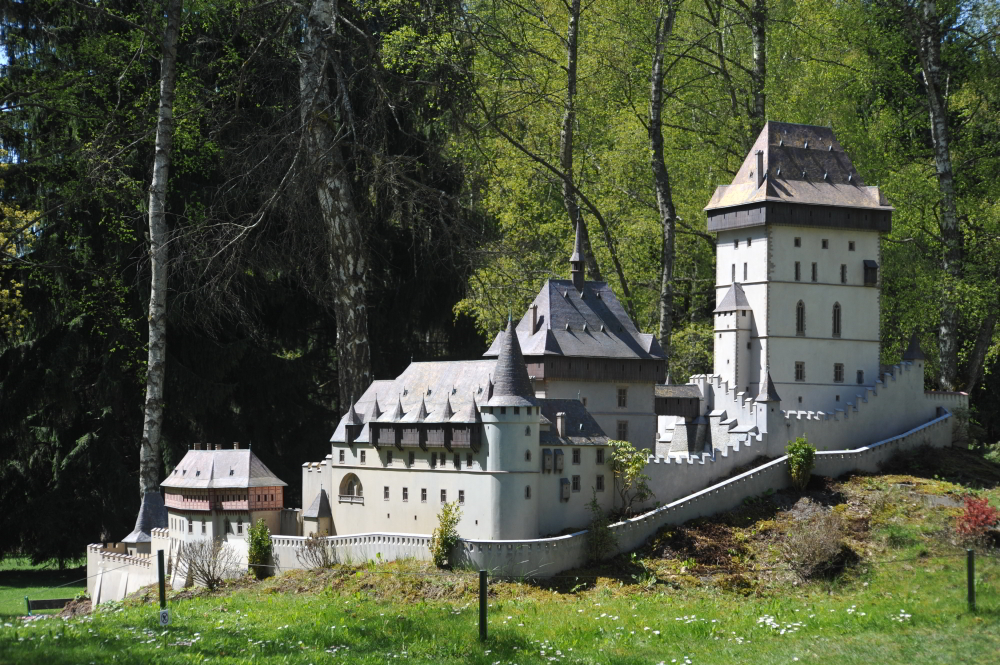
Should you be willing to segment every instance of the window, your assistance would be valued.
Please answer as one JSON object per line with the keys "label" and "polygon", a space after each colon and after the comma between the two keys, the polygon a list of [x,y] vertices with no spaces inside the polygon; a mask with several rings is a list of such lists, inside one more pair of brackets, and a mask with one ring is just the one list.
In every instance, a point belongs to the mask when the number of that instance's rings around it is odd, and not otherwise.
{"label": "window", "polygon": [[627,400],[628,388],[617,388],[617,404],[618,408],[627,408]]}
{"label": "window", "polygon": [[360,450],[360,463],[365,465],[366,461],[366,451],[362,450],[361,452]]}
{"label": "window", "polygon": [[530,499],[531,497],[531,486],[529,485],[525,487],[525,499]]}
{"label": "window", "polygon": [[596,452],[596,464],[604,464],[605,452],[603,448],[599,448]]}
{"label": "window", "polygon": [[794,240],[794,247],[801,247],[801,238],[799,237],[795,237]]}
{"label": "window", "polygon": [[603,492],[605,488],[604,487],[604,475],[596,475],[596,491]]}
{"label": "window", "polygon": [[408,453],[408,465],[411,466],[414,464],[415,460],[415,453],[411,451],[411,452]]}
{"label": "window", "polygon": [[340,449],[339,454],[339,463],[345,463],[345,451]]}
{"label": "window", "polygon": [[743,267],[743,279],[745,282],[748,278],[748,264],[744,262]]}
{"label": "window", "polygon": [[800,361],[795,361],[795,381],[805,381],[805,363]]}
{"label": "window", "polygon": [[801,281],[801,264],[797,260],[794,264],[794,281]]}
{"label": "window", "polygon": [[390,490],[389,486],[384,486],[384,488],[383,497],[385,501],[388,501],[390,497]]}
{"label": "window", "polygon": [[863,370],[857,370],[856,379],[857,384],[859,384],[859,385],[864,383],[864,374]]}
{"label": "window", "polygon": [[386,454],[386,464],[388,465],[392,465],[393,461],[393,452],[392,450],[388,450]]}
{"label": "window", "polygon": [[731,282],[735,282],[736,276],[736,264],[732,264],[731,269]]}
{"label": "window", "polygon": [[441,488],[440,493],[440,499],[441,503],[446,503],[447,501],[447,490]]}
{"label": "window", "polygon": [[455,469],[460,469],[461,467],[461,458],[460,454],[456,453],[455,453],[453,457],[453,465]]}
{"label": "window", "polygon": [[752,239],[748,237],[746,240],[746,244],[748,248],[749,246],[750,248]]}
{"label": "window", "polygon": [[188,521],[188,533],[193,533],[193,521],[189,516]]}
{"label": "window", "polygon": [[834,363],[834,383],[844,383],[844,365],[840,363]]}
{"label": "window", "polygon": [[617,437],[619,440],[628,441],[628,421],[617,421]]}
{"label": "window", "polygon": [[580,479],[580,475],[572,475],[572,492],[579,492],[581,486]]}
{"label": "window", "polygon": [[402,501],[404,502],[408,502],[408,488],[403,486],[402,491]]}
{"label": "window", "polygon": [[238,520],[237,525],[237,534],[242,536],[243,532],[243,523],[242,518],[241,516]]}
{"label": "window", "polygon": [[579,448],[573,448],[572,451],[572,464],[576,464],[576,465],[580,464],[580,457],[581,457]]}
{"label": "window", "polygon": [[840,269],[840,281],[843,285],[847,283],[847,268],[846,264],[841,264]]}
{"label": "window", "polygon": [[822,249],[828,249],[828,239],[822,239],[821,241],[821,245]]}
{"label": "window", "polygon": [[864,263],[864,278],[865,286],[877,286],[878,280],[878,266],[875,261],[865,260]]}
{"label": "window", "polygon": [[514,408],[513,406],[513,411],[514,415],[519,415],[520,411],[520,407],[515,406]]}
{"label": "window", "polygon": [[585,397],[582,398],[582,403],[585,408],[587,405],[587,398]]}
{"label": "window", "polygon": [[426,488],[421,488],[421,502],[427,502],[427,492]]}
{"label": "window", "polygon": [[531,452],[530,450],[526,450],[525,453],[525,460],[526,462],[530,462],[532,457]]}
{"label": "window", "polygon": [[201,532],[202,534],[206,534],[206,523],[204,519],[202,519],[201,524]]}
{"label": "window", "polygon": [[805,336],[805,307],[804,302],[800,300],[796,306],[796,336]]}
{"label": "window", "polygon": [[468,453],[466,459],[466,468],[472,468],[473,464],[473,457],[472,453]]}
{"label": "window", "polygon": [[833,305],[832,318],[832,337],[841,337],[841,307],[838,302]]}
{"label": "window", "polygon": [[505,415],[506,413],[506,407],[500,407],[500,411],[501,415]]}
{"label": "window", "polygon": [[855,251],[855,242],[853,241],[849,241],[848,246],[849,251]]}
{"label": "window", "polygon": [[465,501],[465,494],[464,490],[459,490],[458,493],[458,500],[460,505],[464,505]]}
{"label": "window", "polygon": [[734,239],[734,249],[738,249],[739,245],[738,243],[739,243],[738,239]]}
{"label": "window", "polygon": [[526,426],[525,429],[525,436],[531,436],[531,428],[530,426]]}
{"label": "window", "polygon": [[437,458],[437,454],[433,452],[432,452],[430,456],[430,465],[431,469],[436,467]]}
{"label": "window", "polygon": [[811,282],[818,282],[818,266],[815,262],[811,264]]}

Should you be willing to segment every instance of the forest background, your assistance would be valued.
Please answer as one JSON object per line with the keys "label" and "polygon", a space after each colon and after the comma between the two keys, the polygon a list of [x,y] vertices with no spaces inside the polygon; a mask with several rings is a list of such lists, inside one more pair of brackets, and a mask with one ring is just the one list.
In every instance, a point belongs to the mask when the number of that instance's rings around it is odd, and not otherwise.
{"label": "forest background", "polygon": [[[566,278],[575,222],[585,224],[588,275],[608,281],[642,331],[656,333],[667,350],[672,381],[711,370],[714,246],[702,209],[718,184],[728,184],[767,119],[831,126],[866,183],[879,185],[897,211],[882,250],[882,356],[894,363],[915,331],[927,356],[926,385],[971,392],[973,436],[984,444],[1000,439],[1000,287],[1000,63],[996,49],[999,7],[993,2],[913,0],[226,0],[0,0],[0,556],[16,552],[40,559],[77,557],[89,541],[120,539],[131,530],[140,500],[140,450],[149,445],[150,408],[160,412],[151,473],[162,478],[193,442],[243,442],[286,482],[295,501],[303,461],[322,459],[338,416],[372,379],[396,376],[411,360],[477,357],[511,312],[521,313],[547,277]],[[171,134],[161,228],[153,225],[156,187],[158,128]],[[167,341],[157,373],[148,371],[147,345],[157,325]],[[164,275],[162,322],[151,305],[152,273]],[[173,115],[165,124],[163,91],[170,89]],[[146,400],[153,382],[162,387],[162,399]],[[166,48],[173,18],[177,47]]]}

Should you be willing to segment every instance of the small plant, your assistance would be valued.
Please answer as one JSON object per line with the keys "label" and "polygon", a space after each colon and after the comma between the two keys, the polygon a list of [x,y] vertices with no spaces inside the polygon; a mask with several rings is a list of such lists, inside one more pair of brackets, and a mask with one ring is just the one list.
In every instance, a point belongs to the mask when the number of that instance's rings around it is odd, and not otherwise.
{"label": "small plant", "polygon": [[296,558],[305,569],[324,569],[333,567],[337,562],[335,553],[326,538],[316,534],[312,534],[303,540],[301,545],[296,550]]}
{"label": "small plant", "polygon": [[614,477],[614,483],[621,505],[621,514],[629,517],[632,513],[634,504],[640,504],[655,496],[648,484],[650,477],[642,472],[648,463],[649,449],[638,450],[628,441],[612,440],[608,442],[611,449],[610,462],[610,467]]}
{"label": "small plant", "polygon": [[272,545],[269,530],[264,520],[259,520],[256,524],[250,526],[248,533],[249,538],[248,549],[248,566],[251,572],[258,580],[269,576],[271,572]]}
{"label": "small plant", "polygon": [[225,579],[235,576],[239,570],[239,557],[235,550],[226,544],[220,539],[194,541],[184,545],[181,554],[187,564],[192,577],[195,582],[212,590],[216,589]]}
{"label": "small plant", "polygon": [[842,516],[837,512],[830,510],[793,523],[788,529],[781,553],[792,569],[804,579],[831,575],[840,571],[852,559],[857,557],[844,543],[845,528]]}
{"label": "small plant", "polygon": [[967,540],[980,540],[985,537],[988,529],[996,524],[1000,518],[1000,511],[990,505],[987,498],[965,497],[965,504],[963,513],[958,518],[956,528],[957,534]]}
{"label": "small plant", "polygon": [[815,463],[816,448],[807,442],[806,436],[802,436],[790,441],[786,447],[786,453],[788,457],[788,470],[795,488],[802,490],[807,486]]}
{"label": "small plant", "polygon": [[595,490],[589,506],[592,516],[588,532],[587,541],[588,557],[590,561],[597,562],[602,561],[615,552],[618,545],[616,537],[610,528],[608,519],[597,500],[596,492]]}
{"label": "small plant", "polygon": [[438,517],[439,525],[434,529],[430,543],[430,548],[434,564],[440,568],[450,567],[452,563],[450,559],[452,550],[458,543],[460,539],[457,529],[461,516],[461,509],[457,500],[450,503],[444,503]]}

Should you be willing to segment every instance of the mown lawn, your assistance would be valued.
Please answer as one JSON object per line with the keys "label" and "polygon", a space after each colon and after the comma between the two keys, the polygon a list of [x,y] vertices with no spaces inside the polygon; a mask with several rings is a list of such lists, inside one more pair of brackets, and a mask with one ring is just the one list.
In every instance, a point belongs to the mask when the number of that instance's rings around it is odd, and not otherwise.
{"label": "mown lawn", "polygon": [[0,560],[0,621],[9,621],[14,617],[26,614],[25,595],[34,600],[60,598],[72,598],[86,591],[86,583],[80,580],[86,576],[85,566],[78,562],[69,562],[63,570],[54,565],[33,566],[27,559],[12,558]]}

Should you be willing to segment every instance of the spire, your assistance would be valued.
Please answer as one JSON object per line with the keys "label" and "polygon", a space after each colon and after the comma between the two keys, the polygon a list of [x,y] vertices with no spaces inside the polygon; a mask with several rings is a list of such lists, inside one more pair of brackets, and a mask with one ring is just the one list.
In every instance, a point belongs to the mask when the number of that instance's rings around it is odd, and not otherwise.
{"label": "spire", "polygon": [[507,328],[504,334],[497,360],[495,372],[497,377],[488,406],[532,406],[537,403],[534,397],[534,391],[524,361],[517,334],[514,328],[512,320],[509,319]]}
{"label": "spire", "polygon": [[399,396],[397,399],[397,404],[394,410],[391,414],[389,418],[392,421],[398,421],[402,419],[404,412],[401,402],[401,398]]}
{"label": "spire", "polygon": [[759,391],[755,400],[757,402],[780,402],[780,397],[777,393],[768,369],[766,366],[764,376],[760,385]]}
{"label": "spire", "polygon": [[575,227],[575,236],[574,251],[570,258],[571,270],[571,278],[575,288],[582,293],[585,284],[584,261],[584,257],[582,237],[583,230],[583,223],[582,218],[577,220]]}
{"label": "spire", "polygon": [[455,422],[468,423],[474,423],[481,422],[481,418],[474,395],[472,399],[453,419]]}
{"label": "spire", "polygon": [[167,510],[158,491],[144,493],[133,531],[124,538],[122,542],[133,543],[151,542],[151,530],[157,528],[166,528],[168,524]]}
{"label": "spire", "polygon": [[446,399],[446,403],[443,410],[441,420],[450,420],[455,413],[450,402],[450,394]]}
{"label": "spire", "polygon": [[908,347],[902,357],[902,361],[912,362],[916,360],[923,360],[926,358],[919,344],[918,334],[914,332],[911,337]]}
{"label": "spire", "polygon": [[421,396],[421,402],[417,412],[415,416],[415,420],[421,421],[426,419],[428,414],[426,407],[425,401],[423,396]]}
{"label": "spire", "polygon": [[348,411],[347,418],[345,424],[348,425],[362,425],[363,421],[355,410],[353,401]]}
{"label": "spire", "polygon": [[377,395],[376,393],[374,400],[371,410],[369,411],[369,415],[368,420],[373,421],[379,418],[382,414],[378,401]]}

